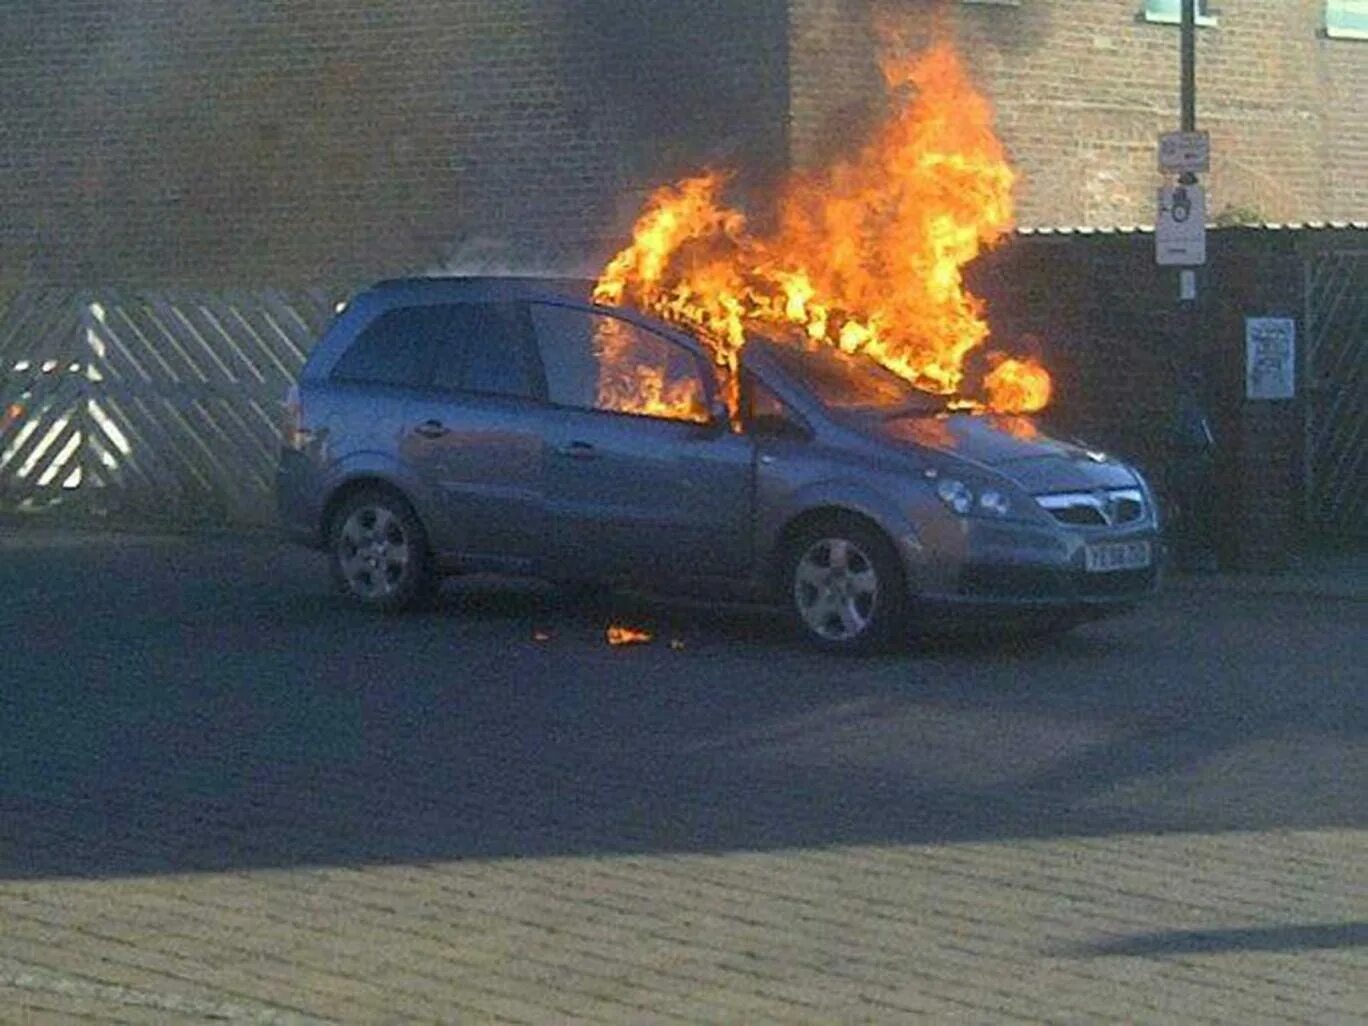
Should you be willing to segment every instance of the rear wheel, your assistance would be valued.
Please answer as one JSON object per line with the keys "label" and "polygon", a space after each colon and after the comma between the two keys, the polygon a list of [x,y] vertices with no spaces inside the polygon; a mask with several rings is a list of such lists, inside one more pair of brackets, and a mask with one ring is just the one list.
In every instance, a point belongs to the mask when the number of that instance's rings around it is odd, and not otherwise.
{"label": "rear wheel", "polygon": [[406,501],[388,491],[367,489],[347,499],[332,518],[330,533],[331,564],[334,583],[346,597],[367,608],[392,613],[422,605],[434,595],[439,585],[422,525]]}
{"label": "rear wheel", "polygon": [[797,628],[808,640],[829,651],[862,653],[885,649],[902,640],[908,619],[909,603],[902,569],[893,546],[877,528],[853,517],[834,517],[801,531],[790,546],[786,577],[788,610]]}

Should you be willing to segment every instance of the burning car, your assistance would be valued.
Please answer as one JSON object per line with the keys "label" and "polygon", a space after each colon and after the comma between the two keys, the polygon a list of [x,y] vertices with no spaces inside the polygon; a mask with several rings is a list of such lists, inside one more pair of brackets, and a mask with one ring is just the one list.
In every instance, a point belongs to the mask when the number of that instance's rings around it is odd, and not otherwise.
{"label": "burning car", "polygon": [[1155,501],[1141,473],[1107,455],[1046,437],[1025,417],[959,409],[866,356],[799,337],[787,341],[748,336],[729,364],[694,333],[633,309],[595,304],[586,284],[511,278],[428,278],[387,281],[359,295],[331,324],[292,389],[277,482],[283,521],[298,539],[327,552],[340,591],[366,607],[386,611],[408,608],[430,595],[443,575],[478,570],[778,602],[808,639],[827,650],[864,651],[896,643],[921,619],[1005,613],[1047,617],[1052,628],[1123,610],[1155,590],[1161,552]]}

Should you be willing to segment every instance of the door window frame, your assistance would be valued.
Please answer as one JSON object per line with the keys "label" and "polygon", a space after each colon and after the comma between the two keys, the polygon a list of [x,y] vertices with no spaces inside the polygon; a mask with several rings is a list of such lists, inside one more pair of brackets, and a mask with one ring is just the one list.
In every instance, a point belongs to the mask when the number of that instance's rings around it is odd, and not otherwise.
{"label": "door window frame", "polygon": [[675,347],[691,359],[703,387],[703,401],[705,412],[711,410],[719,400],[719,384],[711,363],[700,349],[684,341],[667,327],[635,316],[629,311],[547,299],[536,299],[527,303],[533,334],[535,352],[541,371],[545,394],[544,403],[551,408],[594,414],[647,420],[655,423],[674,424],[697,428],[709,427],[710,420],[693,420],[601,407],[556,402],[551,397],[550,382],[545,369],[546,363],[542,349],[542,340],[537,331],[533,308],[540,306],[567,309],[592,317],[609,317],[626,323],[659,339],[667,345]]}

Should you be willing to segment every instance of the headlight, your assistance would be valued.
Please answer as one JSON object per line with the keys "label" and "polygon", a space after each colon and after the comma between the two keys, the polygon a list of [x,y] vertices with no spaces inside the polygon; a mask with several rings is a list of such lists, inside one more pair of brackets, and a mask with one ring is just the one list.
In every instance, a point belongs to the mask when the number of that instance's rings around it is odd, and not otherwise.
{"label": "headlight", "polygon": [[987,489],[979,494],[978,505],[979,510],[993,516],[1006,516],[1010,509],[1009,499],[1001,493],[992,489]]}
{"label": "headlight", "polygon": [[974,514],[992,517],[1004,517],[1009,514],[1011,507],[1009,499],[1002,492],[988,487],[977,494],[970,486],[962,481],[949,477],[939,477],[936,482],[936,494],[955,513],[962,516]]}
{"label": "headlight", "polygon": [[950,509],[959,514],[966,515],[973,509],[974,497],[972,491],[965,483],[953,478],[939,478],[936,487],[937,494]]}

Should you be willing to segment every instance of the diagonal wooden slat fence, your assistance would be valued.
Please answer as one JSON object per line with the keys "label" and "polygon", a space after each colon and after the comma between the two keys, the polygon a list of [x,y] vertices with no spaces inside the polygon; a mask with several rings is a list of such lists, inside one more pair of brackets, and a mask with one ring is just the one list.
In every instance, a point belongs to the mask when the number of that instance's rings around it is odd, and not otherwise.
{"label": "diagonal wooden slat fence", "polygon": [[62,509],[128,520],[190,524],[269,525],[274,519],[273,475],[280,434],[281,401],[331,314],[335,297],[320,290],[232,292],[41,290],[22,292],[0,316],[0,513]]}

